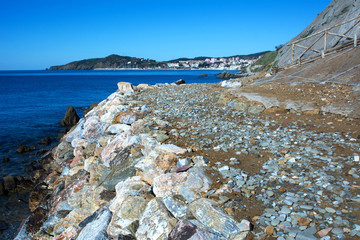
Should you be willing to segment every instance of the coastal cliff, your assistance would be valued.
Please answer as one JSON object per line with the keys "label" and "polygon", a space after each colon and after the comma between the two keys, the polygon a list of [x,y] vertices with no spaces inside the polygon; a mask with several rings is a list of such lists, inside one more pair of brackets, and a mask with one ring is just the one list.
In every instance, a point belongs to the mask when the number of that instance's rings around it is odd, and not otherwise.
{"label": "coastal cliff", "polygon": [[[243,87],[228,80],[219,84],[162,85],[154,86],[143,84],[135,87],[128,83],[119,83],[117,91],[101,102],[62,138],[60,143],[42,161],[42,167],[48,171],[40,180],[31,194],[29,206],[32,213],[22,226],[16,239],[234,239],[245,239],[249,237],[258,239],[297,236],[301,239],[316,239],[315,236],[338,236],[346,234],[348,240],[359,234],[356,208],[360,198],[355,191],[360,183],[355,170],[359,160],[357,153],[360,144],[357,138],[359,122],[336,116],[290,112],[285,109],[267,107],[258,102],[248,101],[229,95],[228,90]],[[328,189],[336,189],[336,196]],[[330,123],[334,128],[326,131]],[[329,200],[336,197],[337,204]],[[328,221],[329,216],[337,221]],[[339,143],[345,148],[338,148]]]}

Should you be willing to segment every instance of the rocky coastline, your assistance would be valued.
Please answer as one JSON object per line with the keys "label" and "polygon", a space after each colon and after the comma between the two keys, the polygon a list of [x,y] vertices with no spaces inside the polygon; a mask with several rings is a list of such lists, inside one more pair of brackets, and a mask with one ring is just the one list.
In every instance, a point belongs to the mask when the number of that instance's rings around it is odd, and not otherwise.
{"label": "rocky coastline", "polygon": [[61,139],[60,143],[43,157],[37,183],[30,195],[29,206],[31,214],[23,223],[15,239],[234,239],[356,239],[360,237],[359,152],[358,120],[330,114],[292,112],[282,108],[267,108],[260,103],[243,101],[229,97],[224,88],[242,86],[226,82],[220,84],[142,85],[135,87],[128,83],[118,83],[118,90],[93,108]]}

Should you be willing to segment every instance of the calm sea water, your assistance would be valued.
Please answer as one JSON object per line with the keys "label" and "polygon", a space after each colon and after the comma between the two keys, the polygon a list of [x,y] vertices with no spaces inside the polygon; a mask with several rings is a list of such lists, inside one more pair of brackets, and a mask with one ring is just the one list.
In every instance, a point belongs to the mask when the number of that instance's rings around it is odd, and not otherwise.
{"label": "calm sea water", "polygon": [[[137,71],[0,71],[0,160],[6,157],[10,157],[10,162],[6,163],[0,163],[0,178],[7,175],[24,175],[24,171],[30,161],[37,159],[36,151],[26,154],[17,154],[16,149],[21,145],[35,145],[37,149],[45,147],[37,144],[43,138],[48,136],[52,137],[56,137],[61,129],[59,122],[63,117],[68,105],[73,105],[78,112],[79,116],[82,116],[82,109],[90,105],[94,102],[100,102],[117,89],[117,82],[123,81],[130,82],[136,85],[143,83],[153,84],[158,83],[171,83],[182,78],[188,83],[220,82],[214,75],[222,71],[142,71]],[[203,73],[207,73],[208,77],[199,79],[198,76]]]}

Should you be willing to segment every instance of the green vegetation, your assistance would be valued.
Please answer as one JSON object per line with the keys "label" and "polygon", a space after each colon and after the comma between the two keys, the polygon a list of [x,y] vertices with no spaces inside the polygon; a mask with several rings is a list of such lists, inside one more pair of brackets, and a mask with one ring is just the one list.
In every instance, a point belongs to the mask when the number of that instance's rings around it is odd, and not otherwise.
{"label": "green vegetation", "polygon": [[314,32],[314,28],[312,27],[306,34],[301,37],[304,38],[305,38],[309,36]]}
{"label": "green vegetation", "polygon": [[274,61],[276,57],[278,52],[276,51],[272,51],[267,53],[257,61],[256,60],[255,65],[261,65],[266,66],[273,62]]}
{"label": "green vegetation", "polygon": [[278,53],[278,51],[271,51],[273,52],[269,52],[264,55],[257,61],[256,61],[254,65],[256,66],[257,65],[262,66],[257,68],[256,69],[255,71],[261,71],[265,69],[266,69],[266,71],[271,67],[277,65],[277,61],[274,63],[276,57]]}
{"label": "green vegetation", "polygon": [[344,14],[345,13],[349,11],[349,7],[351,6],[346,6],[348,7],[344,7],[340,13],[339,16]]}

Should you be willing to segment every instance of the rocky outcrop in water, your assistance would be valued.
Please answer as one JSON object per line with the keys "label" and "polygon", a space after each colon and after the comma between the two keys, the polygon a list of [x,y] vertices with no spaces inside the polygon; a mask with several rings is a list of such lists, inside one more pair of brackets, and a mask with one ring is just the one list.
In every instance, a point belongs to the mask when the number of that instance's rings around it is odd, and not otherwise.
{"label": "rocky outcrop in water", "polygon": [[79,120],[81,118],[77,115],[76,111],[73,106],[69,105],[64,117],[60,122],[60,125],[65,127],[68,126],[72,126],[76,124]]}

